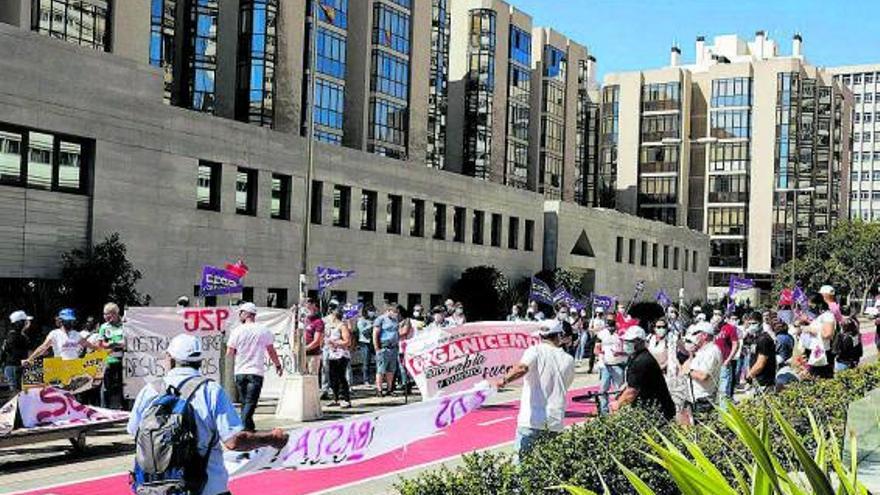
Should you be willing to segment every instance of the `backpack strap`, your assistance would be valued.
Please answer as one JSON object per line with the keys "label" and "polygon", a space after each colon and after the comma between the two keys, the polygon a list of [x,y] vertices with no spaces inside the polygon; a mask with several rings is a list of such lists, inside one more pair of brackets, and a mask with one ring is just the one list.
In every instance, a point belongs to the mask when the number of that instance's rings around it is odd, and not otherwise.
{"label": "backpack strap", "polygon": [[193,396],[201,386],[211,381],[209,378],[202,376],[192,376],[183,381],[178,388],[181,398],[188,402],[192,399]]}

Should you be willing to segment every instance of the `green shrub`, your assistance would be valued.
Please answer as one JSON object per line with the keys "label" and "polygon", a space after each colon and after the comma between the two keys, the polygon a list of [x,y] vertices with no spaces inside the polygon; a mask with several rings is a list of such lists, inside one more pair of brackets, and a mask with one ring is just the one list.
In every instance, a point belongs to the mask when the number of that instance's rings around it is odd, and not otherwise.
{"label": "green shrub", "polygon": [[[559,436],[541,444],[519,465],[515,465],[508,454],[473,454],[464,456],[464,466],[430,472],[399,483],[396,487],[401,495],[444,495],[533,494],[552,493],[546,487],[568,484],[583,487],[598,493],[603,493],[600,475],[613,495],[636,493],[624,474],[614,462],[614,457],[641,478],[659,495],[678,493],[671,476],[642,455],[647,448],[642,435],[657,428],[668,438],[676,438],[675,430],[683,432],[685,437],[695,442],[726,477],[733,473],[725,472],[726,459],[740,455],[730,447],[738,444],[734,434],[719,418],[714,418],[700,427],[685,429],[665,423],[655,416],[637,409],[628,409],[614,415],[595,419],[568,429]],[[798,465],[778,424],[772,420],[769,405],[773,405],[791,425],[812,455],[816,447],[807,410],[811,411],[816,420],[842,441],[844,434],[847,405],[880,385],[880,365],[875,364],[838,373],[834,379],[795,384],[775,395],[743,401],[738,408],[751,425],[756,426],[766,420],[770,426],[770,445],[784,467],[793,469]]]}

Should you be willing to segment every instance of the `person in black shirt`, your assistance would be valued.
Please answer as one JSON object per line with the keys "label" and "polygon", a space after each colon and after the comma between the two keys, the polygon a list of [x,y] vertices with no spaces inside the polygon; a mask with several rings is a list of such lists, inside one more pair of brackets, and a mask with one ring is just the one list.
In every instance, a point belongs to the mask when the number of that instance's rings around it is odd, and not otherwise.
{"label": "person in black shirt", "polygon": [[762,389],[769,390],[775,386],[777,365],[776,356],[776,346],[773,338],[768,332],[764,331],[762,325],[751,319],[747,328],[748,335],[754,337],[753,344],[754,347],[751,353],[751,357],[750,368],[747,375],[747,380],[754,380]]}
{"label": "person in black shirt", "polygon": [[12,387],[16,391],[21,391],[22,362],[28,358],[30,348],[30,344],[25,332],[31,322],[32,318],[23,311],[14,311],[9,317],[11,325],[9,330],[3,343],[0,347],[0,361],[2,361],[3,371],[5,379]]}
{"label": "person in black shirt", "polygon": [[628,329],[623,337],[624,343],[624,350],[629,356],[628,362],[626,366],[626,387],[619,398],[617,405],[621,407],[629,404],[643,408],[657,408],[667,420],[672,420],[675,415],[675,407],[662,371],[656,360],[646,348],[646,333],[641,327],[635,326]]}

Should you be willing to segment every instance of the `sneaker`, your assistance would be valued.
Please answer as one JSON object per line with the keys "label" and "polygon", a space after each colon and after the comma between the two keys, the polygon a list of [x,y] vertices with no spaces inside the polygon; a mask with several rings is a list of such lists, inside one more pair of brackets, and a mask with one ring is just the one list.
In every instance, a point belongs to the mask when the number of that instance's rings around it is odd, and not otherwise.
{"label": "sneaker", "polygon": [[350,401],[344,401],[342,404],[341,408],[344,409],[348,409],[352,408],[352,405]]}

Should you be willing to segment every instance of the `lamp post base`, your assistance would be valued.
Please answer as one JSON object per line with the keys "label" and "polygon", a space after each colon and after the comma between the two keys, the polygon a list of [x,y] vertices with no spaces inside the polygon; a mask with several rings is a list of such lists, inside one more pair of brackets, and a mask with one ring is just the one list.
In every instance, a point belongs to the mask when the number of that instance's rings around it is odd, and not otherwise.
{"label": "lamp post base", "polygon": [[299,422],[315,420],[322,418],[318,376],[314,375],[294,374],[284,380],[281,396],[276,408],[275,417],[279,419],[287,419]]}

